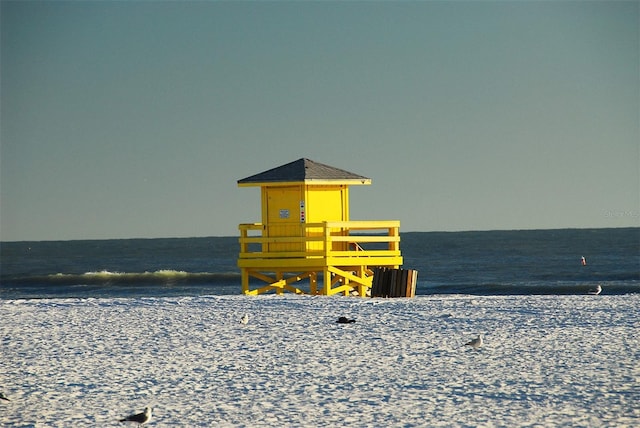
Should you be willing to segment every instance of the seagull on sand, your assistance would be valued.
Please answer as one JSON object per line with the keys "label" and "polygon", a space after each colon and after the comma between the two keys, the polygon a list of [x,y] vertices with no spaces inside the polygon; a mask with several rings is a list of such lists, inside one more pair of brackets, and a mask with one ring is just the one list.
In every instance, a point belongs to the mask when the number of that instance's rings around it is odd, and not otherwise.
{"label": "seagull on sand", "polygon": [[0,399],[7,401],[12,401],[2,392],[0,392]]}
{"label": "seagull on sand", "polygon": [[247,324],[248,324],[249,319],[248,314],[244,314],[242,318],[240,320],[241,323],[246,325]]}
{"label": "seagull on sand", "polygon": [[589,290],[588,293],[588,294],[593,295],[597,295],[601,293],[602,289],[603,288],[599,285],[598,285],[594,288]]}
{"label": "seagull on sand", "polygon": [[136,422],[141,426],[150,421],[151,417],[151,412],[153,410],[149,407],[145,407],[144,412],[130,415],[122,419],[118,422]]}
{"label": "seagull on sand", "polygon": [[480,348],[483,344],[483,340],[481,335],[478,335],[478,337],[466,343],[465,342],[465,346],[470,346],[475,349]]}

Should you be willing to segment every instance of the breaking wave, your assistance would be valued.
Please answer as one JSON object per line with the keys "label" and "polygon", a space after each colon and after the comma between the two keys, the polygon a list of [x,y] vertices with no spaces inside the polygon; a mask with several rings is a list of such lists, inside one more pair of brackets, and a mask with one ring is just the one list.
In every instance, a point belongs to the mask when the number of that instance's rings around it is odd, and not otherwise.
{"label": "breaking wave", "polygon": [[129,285],[142,284],[148,285],[154,283],[166,284],[173,283],[187,283],[191,284],[204,283],[225,283],[231,281],[239,281],[240,277],[239,273],[232,272],[228,273],[214,273],[204,272],[194,273],[176,270],[159,270],[151,272],[147,271],[143,272],[114,272],[106,270],[100,271],[92,271],[79,274],[75,274],[59,273],[47,275],[16,278],[10,281],[12,283],[25,285],[34,284],[45,285],[43,284],[67,285],[94,284],[116,284],[121,283]]}
{"label": "breaking wave", "polygon": [[235,272],[221,273],[200,272],[196,273],[177,270],[163,270],[139,272],[117,272],[102,270],[77,274],[59,273],[46,275],[3,278],[0,289],[0,298],[33,298],[68,297],[132,297],[188,295],[223,294],[241,294],[241,275]]}
{"label": "breaking wave", "polygon": [[458,294],[481,295],[573,295],[586,294],[596,285],[601,285],[603,289],[603,294],[617,294],[640,293],[640,281],[635,280],[625,281],[620,281],[611,280],[607,281],[581,281],[569,282],[569,281],[518,283],[469,283],[447,284],[429,284],[417,290],[417,294]]}

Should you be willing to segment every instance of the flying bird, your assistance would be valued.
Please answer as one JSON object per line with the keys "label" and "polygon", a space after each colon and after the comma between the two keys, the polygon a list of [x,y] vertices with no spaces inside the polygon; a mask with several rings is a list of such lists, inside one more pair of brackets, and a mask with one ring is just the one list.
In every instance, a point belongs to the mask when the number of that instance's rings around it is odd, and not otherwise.
{"label": "flying bird", "polygon": [[589,290],[588,293],[588,294],[593,295],[597,295],[601,293],[602,289],[603,288],[599,285],[598,285],[594,288]]}
{"label": "flying bird", "polygon": [[144,412],[130,415],[122,419],[118,422],[136,422],[141,426],[150,421],[151,417],[151,412],[153,410],[149,407],[145,407]]}
{"label": "flying bird", "polygon": [[2,392],[0,392],[0,399],[7,401],[12,401]]}
{"label": "flying bird", "polygon": [[475,349],[480,348],[483,344],[483,340],[481,335],[478,335],[478,337],[466,343],[465,342],[465,346],[470,346]]}
{"label": "flying bird", "polygon": [[248,324],[249,319],[248,314],[244,314],[242,318],[240,320],[241,323],[246,325],[247,324]]}

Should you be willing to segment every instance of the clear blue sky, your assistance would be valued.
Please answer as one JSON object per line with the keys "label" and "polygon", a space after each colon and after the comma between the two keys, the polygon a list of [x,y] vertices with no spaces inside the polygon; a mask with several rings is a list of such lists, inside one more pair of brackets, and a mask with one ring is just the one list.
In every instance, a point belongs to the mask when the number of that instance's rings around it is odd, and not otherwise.
{"label": "clear blue sky", "polygon": [[259,189],[237,187],[237,180],[303,157],[373,178],[372,185],[351,188],[351,219],[401,220],[401,231],[429,231],[640,226],[640,71],[639,2],[594,1],[388,2],[239,2],[1,1],[1,149],[0,240],[31,240],[238,235],[237,224],[260,221]]}

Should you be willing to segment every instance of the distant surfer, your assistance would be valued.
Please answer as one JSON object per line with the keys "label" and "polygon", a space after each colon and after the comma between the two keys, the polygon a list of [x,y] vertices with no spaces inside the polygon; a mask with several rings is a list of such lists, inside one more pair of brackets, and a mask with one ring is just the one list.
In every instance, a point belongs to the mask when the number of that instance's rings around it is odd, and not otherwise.
{"label": "distant surfer", "polygon": [[581,257],[581,262],[582,266],[586,266],[586,260],[584,256]]}
{"label": "distant surfer", "polygon": [[588,293],[588,294],[593,295],[598,295],[601,293],[602,289],[601,285],[597,285],[596,287],[589,290]]}

